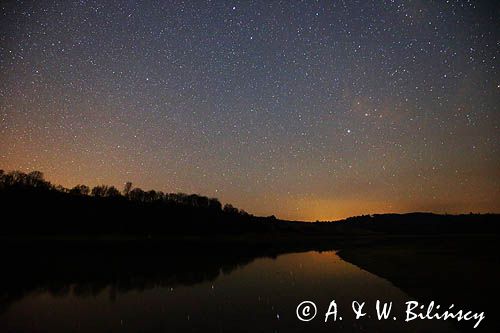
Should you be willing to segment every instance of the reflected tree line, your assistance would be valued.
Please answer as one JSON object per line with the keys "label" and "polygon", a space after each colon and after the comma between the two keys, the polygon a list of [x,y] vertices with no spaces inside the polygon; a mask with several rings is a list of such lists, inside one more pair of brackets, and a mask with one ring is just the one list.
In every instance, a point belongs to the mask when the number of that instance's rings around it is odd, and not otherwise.
{"label": "reflected tree line", "polygon": [[14,302],[34,292],[48,292],[53,295],[62,296],[71,294],[79,297],[96,296],[104,292],[109,293],[109,298],[115,298],[118,294],[133,291],[140,291],[156,288],[174,288],[180,286],[190,286],[214,280],[222,274],[229,274],[236,269],[247,265],[257,258],[267,257],[274,258],[288,250],[305,251],[309,248],[280,248],[265,246],[224,246],[209,244],[194,247],[193,244],[171,244],[167,247],[153,248],[139,246],[132,249],[124,244],[115,244],[111,246],[69,247],[62,251],[57,247],[34,248],[29,246],[21,247],[3,247],[0,256],[1,261],[8,269],[0,275],[0,315]]}

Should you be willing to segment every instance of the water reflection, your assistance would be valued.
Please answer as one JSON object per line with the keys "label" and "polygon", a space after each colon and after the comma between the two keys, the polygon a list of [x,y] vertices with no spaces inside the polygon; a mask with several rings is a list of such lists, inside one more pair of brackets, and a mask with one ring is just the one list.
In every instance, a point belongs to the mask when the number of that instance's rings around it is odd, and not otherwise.
{"label": "water reflection", "polygon": [[[0,330],[7,332],[100,332],[121,331],[130,332],[251,331],[281,332],[300,331],[402,331],[445,331],[451,328],[443,322],[418,322],[403,325],[402,309],[396,306],[395,312],[401,316],[398,321],[380,321],[369,318],[355,321],[350,310],[351,301],[356,299],[366,301],[372,308],[376,299],[402,304],[410,298],[387,281],[365,271],[340,259],[334,251],[320,252],[311,251],[280,255],[275,258],[241,252],[223,253],[201,253],[179,257],[174,255],[140,256],[111,256],[97,265],[86,256],[52,266],[53,271],[43,270],[43,260],[36,265],[41,271],[17,281],[10,281],[11,287],[3,291],[4,310],[0,317]],[[298,320],[295,313],[296,306],[303,300],[312,300],[318,305],[318,315],[315,320],[305,323]],[[324,314],[332,298],[336,299],[343,321],[324,323]]]}

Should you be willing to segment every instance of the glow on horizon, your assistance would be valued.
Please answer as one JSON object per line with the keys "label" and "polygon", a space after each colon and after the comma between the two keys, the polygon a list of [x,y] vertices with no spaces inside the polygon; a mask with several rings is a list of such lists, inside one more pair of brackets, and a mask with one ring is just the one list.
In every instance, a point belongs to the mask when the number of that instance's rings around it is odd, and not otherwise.
{"label": "glow on horizon", "polygon": [[0,168],[7,170],[41,170],[49,181],[63,186],[109,184],[120,188],[127,180],[144,189],[202,194],[220,199],[256,215],[270,215],[293,220],[334,220],[354,215],[390,212],[430,211],[440,213],[500,212],[500,102],[497,17],[493,2],[382,3],[293,2],[287,3],[248,1],[235,4],[212,4],[194,1],[143,4],[118,1],[87,5],[77,2],[38,1],[31,3],[9,2],[3,6],[0,57]]}

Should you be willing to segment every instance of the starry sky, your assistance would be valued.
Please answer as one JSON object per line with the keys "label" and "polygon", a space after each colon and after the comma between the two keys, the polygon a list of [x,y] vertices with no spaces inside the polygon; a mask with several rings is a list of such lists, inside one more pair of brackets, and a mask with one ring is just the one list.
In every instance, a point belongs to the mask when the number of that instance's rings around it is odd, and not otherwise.
{"label": "starry sky", "polygon": [[301,220],[331,220],[359,214],[420,211],[447,212],[500,212],[500,72],[500,6],[494,1],[90,1],[2,1],[0,21],[0,169],[41,170],[51,182],[71,187],[79,183],[116,185],[120,189],[127,180],[142,188],[214,196],[254,214]]}

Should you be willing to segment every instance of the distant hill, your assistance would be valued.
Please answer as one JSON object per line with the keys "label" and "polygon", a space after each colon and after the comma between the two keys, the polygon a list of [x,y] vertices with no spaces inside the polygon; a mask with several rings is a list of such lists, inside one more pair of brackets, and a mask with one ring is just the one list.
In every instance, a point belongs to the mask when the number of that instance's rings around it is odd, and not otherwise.
{"label": "distant hill", "polygon": [[195,235],[240,235],[244,234],[293,236],[298,238],[319,237],[353,236],[380,234],[431,234],[454,233],[498,233],[499,228],[500,214],[439,215],[428,213],[390,214],[367,215],[349,218],[341,221],[308,223],[279,220],[274,217],[258,217],[238,209],[229,204],[223,206],[218,199],[195,194],[167,193],[152,190],[148,191],[133,187],[129,182],[121,192],[113,186],[100,185],[91,189],[83,184],[70,189],[54,185],[45,180],[41,172],[35,171],[27,174],[19,171],[7,172],[0,170],[0,197],[2,220],[0,235],[5,237],[16,236],[51,236],[58,235],[66,237],[116,235],[127,237],[154,238],[158,236]]}

